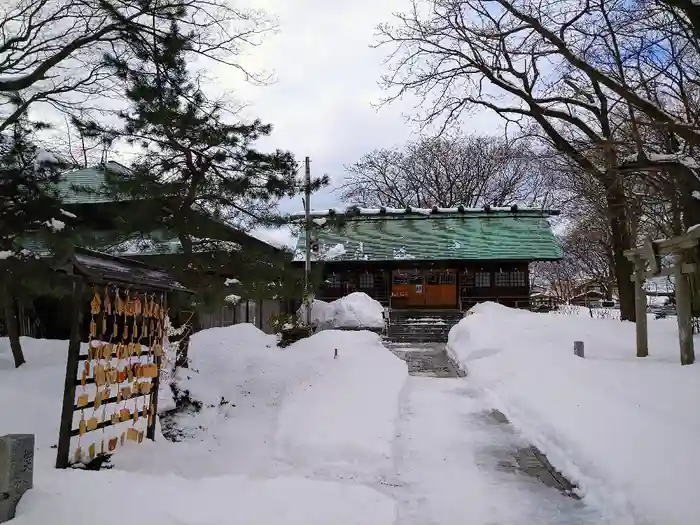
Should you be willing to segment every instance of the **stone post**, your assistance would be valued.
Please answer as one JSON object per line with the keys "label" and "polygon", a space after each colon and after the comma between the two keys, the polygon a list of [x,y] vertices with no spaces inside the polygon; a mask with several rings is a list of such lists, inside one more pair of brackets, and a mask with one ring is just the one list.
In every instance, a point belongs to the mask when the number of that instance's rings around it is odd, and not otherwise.
{"label": "stone post", "polygon": [[0,524],[14,518],[17,505],[25,492],[33,487],[34,434],[11,434],[0,437]]}

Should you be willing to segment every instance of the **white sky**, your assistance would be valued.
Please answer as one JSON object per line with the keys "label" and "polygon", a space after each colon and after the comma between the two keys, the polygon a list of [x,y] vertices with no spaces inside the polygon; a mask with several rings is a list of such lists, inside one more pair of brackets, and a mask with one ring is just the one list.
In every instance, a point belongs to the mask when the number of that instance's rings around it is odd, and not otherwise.
{"label": "white sky", "polygon": [[[384,95],[377,83],[385,69],[382,63],[390,48],[371,49],[376,26],[382,22],[392,21],[392,13],[408,8],[408,0],[357,0],[350,2],[311,0],[249,0],[252,4],[277,17],[280,24],[280,33],[268,36],[260,47],[250,50],[244,60],[244,65],[273,72],[276,78],[275,84],[259,87],[244,84],[226,87],[249,105],[246,112],[274,125],[274,132],[260,146],[291,150],[300,162],[308,155],[311,159],[312,175],[328,174],[335,186],[343,179],[345,166],[351,164],[373,149],[399,145],[416,136],[418,131],[414,124],[407,123],[403,115],[417,111],[410,102],[396,103],[378,110],[371,106]],[[502,129],[498,118],[485,112],[470,116],[464,131],[480,133],[497,133]],[[325,190],[312,196],[312,208],[325,208],[344,205],[331,190]],[[282,203],[282,211],[291,212],[303,210],[301,198]],[[289,242],[291,236],[285,231],[271,233],[273,239]],[[217,73],[225,81],[226,75],[239,79],[237,74],[223,70]]]}

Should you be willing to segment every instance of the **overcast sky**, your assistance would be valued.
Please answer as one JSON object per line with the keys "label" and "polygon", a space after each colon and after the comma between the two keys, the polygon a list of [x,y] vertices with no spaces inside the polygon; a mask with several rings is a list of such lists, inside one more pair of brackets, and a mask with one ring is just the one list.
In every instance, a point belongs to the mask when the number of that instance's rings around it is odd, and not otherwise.
{"label": "overcast sky", "polygon": [[[413,124],[407,123],[403,115],[416,112],[410,102],[375,109],[372,105],[381,99],[383,92],[377,83],[385,69],[382,62],[389,49],[371,49],[376,26],[382,22],[392,21],[392,13],[406,9],[409,0],[357,0],[351,2],[312,0],[248,0],[254,5],[264,9],[279,19],[280,33],[266,37],[262,46],[249,51],[244,65],[274,72],[276,80],[273,84],[261,87],[240,84],[233,87],[235,95],[249,104],[246,112],[273,124],[273,135],[264,142],[264,146],[292,151],[301,163],[306,155],[311,158],[312,175],[329,174],[333,187],[342,181],[344,174],[343,166],[354,163],[364,154],[374,149],[399,145],[416,136],[418,131]],[[468,132],[497,133],[500,127],[498,119],[486,112],[470,117],[464,130]],[[340,202],[338,194],[328,189],[313,195],[311,207],[324,209],[348,204]],[[301,198],[282,204],[283,211],[291,212],[303,210]],[[273,236],[288,243],[290,235],[283,231]]]}

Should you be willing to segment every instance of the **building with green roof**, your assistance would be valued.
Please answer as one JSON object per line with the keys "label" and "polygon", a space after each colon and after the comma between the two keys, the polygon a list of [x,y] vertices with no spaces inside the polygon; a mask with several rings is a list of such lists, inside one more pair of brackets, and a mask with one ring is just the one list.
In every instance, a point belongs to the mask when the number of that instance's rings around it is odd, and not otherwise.
{"label": "building with green roof", "polygon": [[[512,207],[502,208],[460,208],[404,209],[351,207],[345,210],[313,211],[310,222],[311,266],[322,264],[322,283],[318,295],[320,299],[332,300],[354,291],[361,291],[396,309],[465,309],[480,301],[490,300],[513,306],[525,307],[529,305],[529,264],[536,261],[548,261],[562,259],[562,251],[553,233],[550,218],[557,215],[558,211]],[[295,215],[302,225],[294,256],[295,265],[305,262],[306,232],[302,215]]]}

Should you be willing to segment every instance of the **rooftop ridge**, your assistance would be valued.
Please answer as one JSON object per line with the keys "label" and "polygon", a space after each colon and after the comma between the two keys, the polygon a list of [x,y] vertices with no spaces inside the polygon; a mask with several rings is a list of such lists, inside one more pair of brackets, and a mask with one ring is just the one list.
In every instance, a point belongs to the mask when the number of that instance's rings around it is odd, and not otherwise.
{"label": "rooftop ridge", "polygon": [[[485,206],[481,208],[461,206],[446,208],[439,207],[421,208],[409,206],[404,208],[381,207],[377,208],[364,208],[356,206],[352,206],[345,208],[332,208],[325,210],[310,210],[311,217],[325,217],[336,216],[350,218],[363,216],[378,217],[410,216],[414,218],[427,218],[441,216],[445,217],[470,215],[507,214],[516,214],[520,213],[531,215],[536,214],[542,216],[556,216],[560,214],[560,210],[555,210],[543,208],[531,208],[514,206],[500,207]],[[301,219],[305,217],[305,213],[299,212],[291,215],[292,219]]]}

